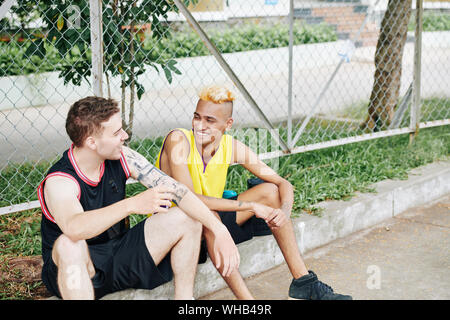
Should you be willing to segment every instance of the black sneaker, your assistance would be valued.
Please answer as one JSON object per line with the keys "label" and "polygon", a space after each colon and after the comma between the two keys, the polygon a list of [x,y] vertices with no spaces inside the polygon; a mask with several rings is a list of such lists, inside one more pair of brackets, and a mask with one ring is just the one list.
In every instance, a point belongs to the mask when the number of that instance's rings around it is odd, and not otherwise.
{"label": "black sneaker", "polygon": [[314,272],[310,271],[308,272],[310,273],[292,281],[289,290],[289,299],[302,300],[352,300],[352,296],[334,293],[332,288],[319,280]]}

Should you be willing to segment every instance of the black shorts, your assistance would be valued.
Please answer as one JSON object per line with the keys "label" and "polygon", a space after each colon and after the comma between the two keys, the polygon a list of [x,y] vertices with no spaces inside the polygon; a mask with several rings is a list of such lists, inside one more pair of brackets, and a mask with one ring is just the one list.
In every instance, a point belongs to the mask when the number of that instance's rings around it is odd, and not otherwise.
{"label": "black shorts", "polygon": [[[251,239],[255,236],[263,236],[272,234],[271,230],[263,219],[253,216],[248,220],[244,224],[240,225],[236,223],[236,211],[219,211],[218,213],[222,222],[227,228],[235,243],[238,244],[247,241]],[[202,240],[200,254],[199,259],[199,263],[204,263],[207,259],[207,249],[205,240]],[[249,190],[252,187],[264,182],[266,182],[262,180],[257,178],[247,180]],[[238,196],[232,197],[228,199],[232,200],[237,200]]]}
{"label": "black shorts", "polygon": [[[170,261],[170,253],[156,266],[145,244],[144,227],[145,219],[124,234],[105,243],[92,245],[88,245],[91,260],[95,268],[96,273],[92,279],[95,294],[95,298],[99,299],[107,294],[130,288],[143,289],[152,289],[172,280],[173,276]],[[61,297],[57,283],[57,267],[50,256],[44,263],[42,271],[42,280],[51,294]]]}

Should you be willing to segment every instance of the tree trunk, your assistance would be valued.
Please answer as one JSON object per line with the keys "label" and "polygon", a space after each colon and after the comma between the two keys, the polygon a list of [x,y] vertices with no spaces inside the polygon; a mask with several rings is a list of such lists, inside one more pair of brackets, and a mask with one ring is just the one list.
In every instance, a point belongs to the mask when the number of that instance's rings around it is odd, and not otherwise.
{"label": "tree trunk", "polygon": [[383,18],[375,55],[375,66],[374,83],[368,108],[368,116],[366,120],[362,125],[363,129],[367,128],[374,132],[388,127],[394,116],[394,109],[398,100],[401,81],[402,65],[402,57],[407,35],[407,28],[411,13],[411,0],[389,0],[387,10]]}

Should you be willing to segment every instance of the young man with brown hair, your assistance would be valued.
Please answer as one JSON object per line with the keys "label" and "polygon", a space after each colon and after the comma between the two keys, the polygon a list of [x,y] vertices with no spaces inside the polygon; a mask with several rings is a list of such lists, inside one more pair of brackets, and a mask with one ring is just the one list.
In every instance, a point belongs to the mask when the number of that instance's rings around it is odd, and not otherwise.
{"label": "young man with brown hair", "polygon": [[[233,122],[232,116],[234,95],[226,87],[210,86],[201,91],[192,122],[192,130],[174,129],[166,137],[155,165],[176,180],[184,184],[206,204],[227,227],[236,243],[246,241],[257,235],[273,234],[283,254],[293,278],[289,291],[289,297],[293,299],[327,299],[348,300],[350,296],[337,294],[327,285],[321,282],[313,272],[307,270],[300,253],[290,217],[294,199],[293,186],[258,158],[256,154],[243,143],[226,134],[226,130],[231,129]],[[259,183],[232,199],[222,199],[228,167],[232,164],[239,164],[259,178]],[[254,299],[237,269],[224,279],[238,299]],[[217,241],[206,226],[203,231],[209,254]],[[215,257],[210,254],[212,261],[215,262]]]}
{"label": "young man with brown hair", "polygon": [[[193,289],[199,250],[202,225],[212,230],[217,241],[213,252],[226,277],[239,266],[239,254],[228,231],[202,202],[185,186],[166,175],[149,163],[142,155],[123,145],[128,136],[122,128],[122,121],[117,103],[113,100],[96,97],[88,97],[75,102],[69,110],[66,122],[66,130],[73,144],[51,168],[38,188],[38,195],[43,213],[41,225],[43,266],[42,279],[50,292],[64,299],[87,299],[100,298],[109,293],[129,288],[152,289],[174,278],[175,299],[192,299]],[[125,198],[125,183],[130,176],[150,189],[132,197]],[[127,218],[131,214],[147,214],[156,213],[130,229]],[[167,209],[171,201],[176,202],[179,207]]]}

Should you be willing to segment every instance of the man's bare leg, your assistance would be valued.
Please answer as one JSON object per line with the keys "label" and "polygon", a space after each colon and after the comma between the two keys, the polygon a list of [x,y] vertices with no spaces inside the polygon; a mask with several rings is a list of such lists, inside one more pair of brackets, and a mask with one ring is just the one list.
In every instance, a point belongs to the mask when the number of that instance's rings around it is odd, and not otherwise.
{"label": "man's bare leg", "polygon": [[[229,277],[222,277],[232,291],[236,298],[240,300],[254,300],[254,298],[250,292],[241,275],[238,270],[234,270]],[[203,228],[203,234],[205,238],[207,246],[209,256],[213,264],[216,265],[216,261],[215,261],[213,252],[214,242],[214,236],[207,228]],[[222,276],[222,271],[219,267],[219,272]]]}
{"label": "man's bare leg", "polygon": [[308,271],[305,265],[301,256],[300,251],[297,244],[295,235],[292,223],[290,219],[289,219],[284,226],[276,229],[272,229],[272,232],[277,243],[281,250],[285,260],[293,277],[296,279],[308,274]]}
{"label": "man's bare leg", "polygon": [[145,223],[145,239],[147,247],[156,265],[158,265],[171,249],[171,264],[174,275],[175,299],[183,299],[190,300],[193,296],[194,281],[198,262],[198,258],[200,247],[200,242],[202,226],[199,222],[193,220],[178,208],[171,208],[168,213],[157,214],[148,218]]}
{"label": "man's bare leg", "polygon": [[86,242],[82,240],[75,242],[63,234],[55,241],[52,253],[53,260],[58,268],[57,280],[58,282],[58,287],[62,298],[66,300],[76,299],[77,300],[94,300],[94,291],[91,279],[95,274],[95,270],[90,258],[88,248]]}
{"label": "man's bare leg", "polygon": [[[294,278],[298,278],[309,273],[302,259],[295,236],[292,223],[289,218],[287,223],[283,227],[271,230],[282,252],[290,271]],[[278,188],[274,184],[268,183],[263,183],[252,188],[242,193],[238,197],[238,201],[245,201],[262,203],[273,208],[281,208]],[[240,273],[236,270],[228,277],[223,278],[237,299],[249,300],[254,299]],[[214,238],[210,232],[204,228],[203,234],[206,240],[209,256],[214,264],[212,251]],[[239,211],[236,215],[236,221],[240,226],[255,214],[249,211]]]}

